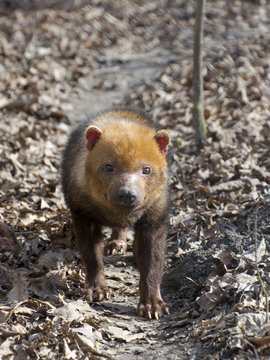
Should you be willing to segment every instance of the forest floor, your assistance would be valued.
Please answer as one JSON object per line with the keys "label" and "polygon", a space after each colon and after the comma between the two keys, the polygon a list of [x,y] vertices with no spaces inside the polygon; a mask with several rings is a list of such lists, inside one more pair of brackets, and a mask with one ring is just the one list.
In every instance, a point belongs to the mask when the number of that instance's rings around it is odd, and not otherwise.
{"label": "forest floor", "polygon": [[[270,281],[270,3],[266,1],[207,1],[205,23],[204,80],[205,112],[209,138],[200,153],[195,145],[192,123],[192,53],[194,18],[194,2],[180,0],[94,1],[72,0],[5,0],[0,3],[0,221],[0,338],[0,358],[20,360],[31,359],[230,359],[269,359],[270,343],[269,293]],[[83,298],[84,274],[74,240],[69,215],[61,193],[60,170],[61,153],[71,129],[81,120],[102,109],[119,104],[142,108],[158,124],[169,131],[172,141],[170,153],[171,197],[170,225],[162,292],[171,312],[158,320],[147,320],[136,316],[139,274],[133,263],[131,248],[132,236],[130,232],[127,253],[104,257],[106,277],[112,293],[109,301],[90,304]]]}

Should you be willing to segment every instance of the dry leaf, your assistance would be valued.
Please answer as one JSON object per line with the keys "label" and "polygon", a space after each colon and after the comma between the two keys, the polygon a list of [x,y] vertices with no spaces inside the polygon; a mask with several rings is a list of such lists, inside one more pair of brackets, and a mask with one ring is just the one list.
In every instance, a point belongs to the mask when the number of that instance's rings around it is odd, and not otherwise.
{"label": "dry leaf", "polygon": [[265,256],[266,254],[266,247],[265,238],[262,238],[262,239],[259,244],[257,249],[243,253],[244,260],[245,259],[246,259],[250,261],[255,262],[256,257],[257,255],[257,262],[260,263]]}
{"label": "dry leaf", "polygon": [[13,355],[13,352],[10,347],[13,345],[14,341],[15,340],[11,337],[10,337],[3,341],[3,342],[0,346],[0,355],[2,358],[5,357],[12,355]]}
{"label": "dry leaf", "polygon": [[135,334],[131,332],[115,326],[109,326],[107,329],[108,333],[114,338],[116,338],[124,341],[128,343],[129,342],[131,341],[140,339],[145,338],[145,334],[143,333],[137,333]]}
{"label": "dry leaf", "polygon": [[28,295],[27,282],[23,274],[22,273],[18,273],[15,277],[13,282],[13,286],[12,290],[8,293],[8,300],[11,302],[19,302],[28,299]]}
{"label": "dry leaf", "polygon": [[269,349],[270,345],[270,336],[267,336],[263,337],[252,337],[254,338],[249,337],[248,340],[251,343],[257,346],[261,346],[268,347]]}

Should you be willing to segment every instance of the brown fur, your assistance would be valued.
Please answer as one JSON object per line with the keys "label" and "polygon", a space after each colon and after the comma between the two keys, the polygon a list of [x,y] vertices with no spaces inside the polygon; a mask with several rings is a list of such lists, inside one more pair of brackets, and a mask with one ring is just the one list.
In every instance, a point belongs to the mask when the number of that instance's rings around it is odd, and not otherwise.
{"label": "brown fur", "polygon": [[[165,130],[157,131],[148,119],[140,113],[124,109],[118,109],[103,113],[93,119],[90,123],[80,127],[72,134],[65,150],[62,167],[63,188],[66,201],[72,213],[75,234],[86,272],[86,287],[89,297],[94,300],[108,297],[108,291],[104,276],[104,267],[102,259],[103,245],[101,230],[102,225],[108,225],[113,227],[111,246],[117,246],[125,240],[127,227],[134,226],[135,231],[134,254],[141,274],[140,289],[140,302],[138,308],[138,313],[147,317],[157,317],[168,310],[160,295],[160,285],[163,269],[167,220],[168,197],[166,152],[169,136]],[[109,171],[105,169],[109,164]],[[109,252],[114,252],[111,247]]]}

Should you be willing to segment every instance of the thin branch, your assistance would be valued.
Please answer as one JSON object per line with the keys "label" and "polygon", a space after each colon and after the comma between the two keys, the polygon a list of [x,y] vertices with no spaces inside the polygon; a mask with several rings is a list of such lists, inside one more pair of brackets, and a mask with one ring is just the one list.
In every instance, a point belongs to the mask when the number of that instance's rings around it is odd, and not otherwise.
{"label": "thin branch", "polygon": [[197,144],[201,147],[203,143],[206,139],[206,133],[207,133],[204,115],[203,98],[203,88],[202,65],[203,37],[203,28],[204,20],[205,6],[206,0],[196,0],[197,4],[196,9],[196,16],[194,34],[194,42],[193,79],[193,119],[196,137]]}
{"label": "thin branch", "polygon": [[257,204],[255,212],[254,231],[255,252],[255,264],[257,272],[257,275],[261,286],[262,292],[265,297],[266,301],[266,316],[265,323],[268,323],[269,317],[269,304],[268,295],[263,281],[260,272],[258,262],[258,257],[257,253],[258,245],[258,214],[259,204]]}

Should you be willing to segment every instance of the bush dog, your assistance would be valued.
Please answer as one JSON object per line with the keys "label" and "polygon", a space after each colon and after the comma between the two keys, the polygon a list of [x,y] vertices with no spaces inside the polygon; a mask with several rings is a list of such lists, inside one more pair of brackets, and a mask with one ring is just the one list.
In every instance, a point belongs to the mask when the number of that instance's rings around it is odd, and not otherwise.
{"label": "bush dog", "polygon": [[63,190],[66,202],[71,211],[75,236],[82,261],[85,267],[86,280],[85,285],[87,296],[90,301],[97,301],[108,298],[109,294],[104,275],[102,226],[108,226],[112,228],[112,234],[107,250],[112,253],[117,249],[126,249],[126,234],[129,227],[134,227],[134,238],[133,251],[140,274],[140,297],[137,309],[138,314],[147,318],[158,318],[164,313],[168,313],[168,309],[160,294],[160,286],[163,270],[168,217],[168,181],[166,155],[169,139],[168,133],[164,130],[157,130],[148,118],[141,112],[122,108],[105,111],[86,123],[80,125],[71,134],[63,154],[62,169],[62,178]]}

